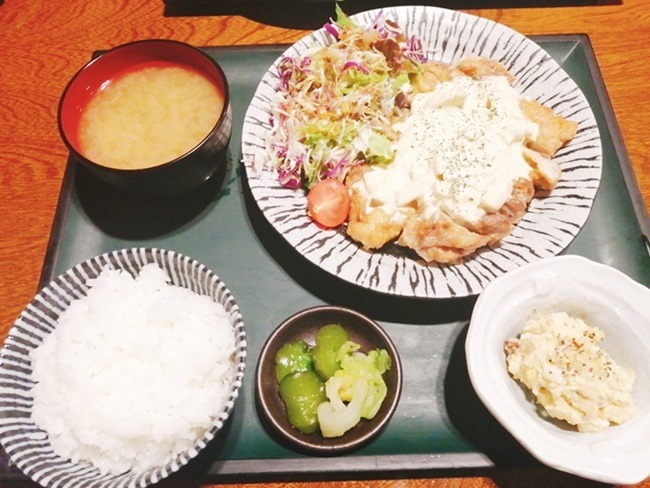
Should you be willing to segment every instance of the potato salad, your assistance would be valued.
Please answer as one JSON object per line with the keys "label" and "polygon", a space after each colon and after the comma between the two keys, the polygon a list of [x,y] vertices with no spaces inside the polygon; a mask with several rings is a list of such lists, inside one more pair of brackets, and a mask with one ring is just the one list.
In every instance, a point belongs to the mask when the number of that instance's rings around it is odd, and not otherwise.
{"label": "potato salad", "polygon": [[594,432],[602,430],[612,424],[620,424],[630,419],[635,412],[632,394],[632,388],[635,376],[633,371],[617,364],[608,353],[597,344],[605,338],[604,332],[598,328],[589,326],[582,320],[562,312],[545,315],[535,313],[526,321],[519,337],[510,339],[505,343],[508,372],[529,389],[549,416],[566,421],[582,432]]}

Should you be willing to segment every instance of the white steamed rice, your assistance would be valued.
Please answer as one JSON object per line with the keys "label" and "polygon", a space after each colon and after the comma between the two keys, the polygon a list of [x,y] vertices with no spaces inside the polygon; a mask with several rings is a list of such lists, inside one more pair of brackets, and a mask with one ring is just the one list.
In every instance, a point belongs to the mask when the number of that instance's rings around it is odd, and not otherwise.
{"label": "white steamed rice", "polygon": [[60,317],[56,328],[31,354],[34,381],[32,418],[37,425],[48,433],[53,449],[57,454],[74,462],[90,462],[103,473],[119,474],[129,470],[139,472],[164,464],[169,458],[189,448],[209,427],[228,398],[233,371],[235,337],[225,308],[210,298],[170,284],[166,273],[155,264],[144,266],[136,280],[124,271],[104,269],[92,285],[87,297],[74,301]]}

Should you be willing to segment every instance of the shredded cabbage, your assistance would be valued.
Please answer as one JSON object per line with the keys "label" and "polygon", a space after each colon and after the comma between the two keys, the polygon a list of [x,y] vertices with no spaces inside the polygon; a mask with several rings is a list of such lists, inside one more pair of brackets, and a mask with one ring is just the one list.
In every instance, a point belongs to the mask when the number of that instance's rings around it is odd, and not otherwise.
{"label": "shredded cabbage", "polygon": [[337,19],[325,25],[325,29],[333,38],[331,45],[309,49],[298,57],[286,57],[279,62],[278,71],[280,81],[277,98],[272,105],[271,126],[267,146],[272,166],[276,169],[279,182],[284,186],[292,188],[304,186],[308,189],[323,178],[336,178],[342,180],[352,166],[363,163],[386,164],[393,158],[396,134],[392,129],[393,122],[401,116],[403,110],[394,102],[398,94],[408,92],[410,76],[416,74],[425,58],[419,41],[415,38],[407,38],[395,24],[380,14],[370,27],[357,26],[336,4]]}

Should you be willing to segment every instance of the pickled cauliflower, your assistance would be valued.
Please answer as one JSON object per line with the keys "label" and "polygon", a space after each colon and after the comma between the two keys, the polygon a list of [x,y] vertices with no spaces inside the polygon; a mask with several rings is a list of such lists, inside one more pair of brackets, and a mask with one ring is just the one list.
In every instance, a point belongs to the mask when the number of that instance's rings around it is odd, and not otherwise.
{"label": "pickled cauliflower", "polygon": [[367,355],[358,351],[360,346],[353,342],[349,341],[339,348],[337,356],[341,366],[325,383],[325,393],[329,401],[322,403],[318,408],[318,419],[323,437],[339,437],[356,425],[362,418],[371,419],[376,415],[387,393],[387,388],[382,375],[390,368],[391,362],[390,357],[386,351],[382,349],[370,351]]}
{"label": "pickled cauliflower", "polygon": [[572,317],[563,312],[545,315],[534,313],[525,323],[519,336],[506,341],[505,345],[507,366],[509,373],[528,388],[549,416],[565,421],[574,426],[581,432],[594,432],[602,430],[612,424],[620,424],[630,419],[634,414],[632,388],[635,377],[634,372],[615,363],[608,353],[597,345],[606,336],[600,328],[588,326],[581,318]]}

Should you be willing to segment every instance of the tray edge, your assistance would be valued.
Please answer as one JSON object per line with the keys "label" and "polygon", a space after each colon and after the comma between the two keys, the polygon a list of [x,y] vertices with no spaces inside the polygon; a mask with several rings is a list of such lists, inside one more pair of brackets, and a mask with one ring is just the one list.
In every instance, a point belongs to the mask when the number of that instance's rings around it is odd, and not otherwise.
{"label": "tray edge", "polygon": [[[349,474],[377,473],[379,465],[381,474],[406,473],[413,474],[435,470],[464,470],[492,468],[496,465],[482,453],[448,452],[450,453],[425,454],[353,456],[345,458],[328,458],[328,463],[319,463],[319,469],[314,469],[314,464],[319,458],[314,457],[282,460],[270,459],[224,460],[218,462],[219,472],[209,471],[203,477],[234,478],[240,481],[242,476],[281,475],[287,476],[305,474],[334,474],[343,472]],[[582,50],[586,60],[598,99],[601,103],[607,127],[613,143],[644,241],[650,255],[650,222],[623,138],[588,34],[571,34],[543,35],[527,36],[537,43],[566,41],[578,44]],[[39,290],[53,278],[62,234],[71,200],[76,163],[68,157],[38,286]],[[290,44],[263,44],[265,45],[201,46],[216,52],[240,52],[285,50]],[[12,475],[3,473],[0,479],[15,479]],[[190,469],[187,478],[193,473]]]}

